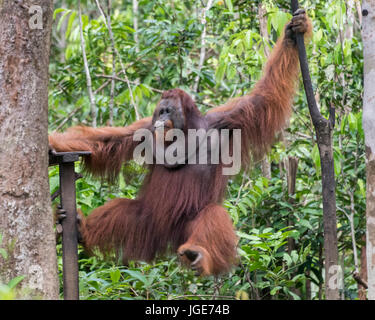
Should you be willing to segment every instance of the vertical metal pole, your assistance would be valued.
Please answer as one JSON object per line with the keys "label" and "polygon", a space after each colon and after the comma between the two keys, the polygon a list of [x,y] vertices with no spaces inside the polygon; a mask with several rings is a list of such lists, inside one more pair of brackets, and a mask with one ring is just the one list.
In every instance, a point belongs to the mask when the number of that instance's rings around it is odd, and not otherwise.
{"label": "vertical metal pole", "polygon": [[66,217],[62,222],[63,234],[62,238],[63,260],[63,276],[64,298],[66,300],[79,300],[78,262],[77,227],[76,199],[75,188],[75,180],[74,162],[68,162],[66,163],[60,163],[60,182],[61,194],[60,198],[62,207],[66,212]]}

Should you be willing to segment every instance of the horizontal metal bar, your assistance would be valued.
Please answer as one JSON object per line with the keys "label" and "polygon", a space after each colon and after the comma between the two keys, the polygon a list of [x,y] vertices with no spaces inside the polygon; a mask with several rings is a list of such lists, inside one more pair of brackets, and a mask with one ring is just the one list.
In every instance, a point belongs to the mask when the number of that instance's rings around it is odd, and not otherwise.
{"label": "horizontal metal bar", "polygon": [[49,154],[49,166],[58,165],[58,164],[67,163],[78,161],[80,156],[86,156],[91,155],[91,151],[85,151],[65,152],[58,152],[50,151]]}

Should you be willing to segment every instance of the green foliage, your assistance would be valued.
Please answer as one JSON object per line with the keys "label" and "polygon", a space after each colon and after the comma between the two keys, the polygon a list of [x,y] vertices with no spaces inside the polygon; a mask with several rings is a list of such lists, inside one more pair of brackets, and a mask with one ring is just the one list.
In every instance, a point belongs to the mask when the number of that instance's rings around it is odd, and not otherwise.
{"label": "green foliage", "polygon": [[0,300],[13,300],[16,298],[16,294],[14,290],[9,285],[5,285],[0,283]]}
{"label": "green foliage", "polygon": [[[263,230],[253,229],[248,233],[238,232],[239,237],[244,240],[240,250],[240,255],[243,259],[243,264],[249,273],[256,273],[253,284],[252,289],[258,291],[258,297],[261,291],[267,288],[267,293],[275,299],[285,299],[292,298],[298,300],[302,299],[292,291],[295,288],[301,287],[306,280],[306,275],[302,272],[307,261],[307,257],[310,253],[310,245],[305,248],[301,247],[300,251],[293,250],[289,253],[284,251],[285,246],[290,238],[298,239],[300,233],[295,230],[291,230],[287,231],[283,230],[276,231],[272,228],[266,228]],[[248,287],[248,284],[241,289],[243,290]],[[297,269],[300,272],[296,273]]]}
{"label": "green foliage", "polygon": [[0,232],[0,263],[1,261],[0,268],[0,300],[13,300],[17,298],[17,286],[25,277],[24,275],[18,276],[11,279],[6,283],[4,275],[3,276],[4,269],[7,269],[7,265],[10,263],[9,261],[14,245],[15,241],[11,241],[5,246],[3,242],[3,236]]}
{"label": "green foliage", "polygon": [[[224,297],[236,299],[301,299],[325,297],[322,289],[323,255],[321,180],[320,158],[314,131],[308,114],[305,95],[301,87],[294,101],[294,112],[288,128],[268,156],[271,167],[271,180],[263,177],[259,163],[254,164],[252,170],[232,179],[228,187],[228,196],[224,204],[231,216],[238,231],[240,264],[230,274],[217,278],[200,279],[194,276],[193,272],[182,269],[174,255],[158,259],[152,264],[130,262],[128,267],[117,266],[96,258],[88,258],[80,251],[80,279],[81,299],[206,299],[214,297]],[[138,31],[134,29],[131,2],[112,1],[112,27],[119,56],[112,71],[112,50],[108,30],[94,2],[89,0],[83,8],[83,21],[87,55],[98,112],[98,125],[108,125],[110,98],[110,81],[102,76],[115,72],[118,77],[124,79],[122,63],[128,77],[135,101],[142,116],[150,116],[160,96],[160,90],[179,87],[195,95],[196,102],[203,113],[210,105],[218,105],[230,98],[247,93],[261,75],[262,67],[266,61],[265,48],[273,46],[290,16],[289,1],[264,1],[269,40],[265,41],[259,30],[258,1],[216,1],[207,16],[206,59],[200,71],[199,66],[202,30],[201,18],[202,6],[201,2],[152,0],[139,2]],[[304,0],[299,4],[306,9],[314,24],[314,37],[307,48],[311,75],[318,104],[323,115],[328,117],[330,105],[335,107],[334,151],[340,259],[344,268],[345,297],[351,299],[357,298],[357,287],[351,275],[354,268],[352,231],[360,250],[362,245],[361,239],[365,231],[365,171],[361,103],[363,59],[361,37],[357,22],[351,22],[345,0],[313,1]],[[62,129],[78,124],[91,125],[91,115],[81,52],[76,2],[66,1],[67,5],[62,9],[60,0],[55,5],[52,55],[50,65],[49,121],[51,130]],[[85,214],[115,197],[135,198],[145,172],[134,163],[124,168],[117,185],[110,186],[88,176],[77,181],[77,204]],[[115,125],[123,127],[136,119],[127,82],[116,80],[113,112]],[[294,195],[288,195],[286,162],[289,156],[297,157],[299,161]],[[50,184],[52,193],[58,188],[58,170],[50,167]],[[198,92],[192,92],[197,74],[199,78]],[[353,215],[354,231],[350,229],[349,215]]]}

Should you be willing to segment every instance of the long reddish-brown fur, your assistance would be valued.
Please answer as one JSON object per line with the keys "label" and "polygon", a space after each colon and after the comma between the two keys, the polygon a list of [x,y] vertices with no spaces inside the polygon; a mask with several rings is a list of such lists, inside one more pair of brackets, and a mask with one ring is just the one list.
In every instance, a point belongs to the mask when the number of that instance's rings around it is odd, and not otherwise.
{"label": "long reddish-brown fur", "polygon": [[123,163],[131,159],[133,155],[133,151],[137,144],[133,139],[133,135],[137,129],[144,128],[151,128],[151,116],[140,120],[127,127],[112,127],[94,128],[82,126],[78,126],[70,128],[64,133],[54,133],[49,136],[49,144],[57,151],[79,151],[86,150],[92,152],[91,156],[84,159],[86,169],[93,174],[100,176],[110,181],[114,181],[120,170]]}
{"label": "long reddish-brown fur", "polygon": [[[249,163],[249,150],[254,159],[258,159],[262,158],[274,141],[275,134],[284,128],[288,119],[290,118],[292,101],[299,73],[299,65],[298,52],[295,45],[288,39],[284,36],[279,38],[264,69],[263,76],[256,84],[250,94],[230,100],[225,105],[209,110],[208,115],[212,126],[220,128],[238,128],[242,130],[242,160],[245,165]],[[307,21],[305,38],[310,38],[312,31],[311,22]]]}
{"label": "long reddish-brown fur", "polygon": [[[229,216],[222,205],[228,178],[222,175],[222,164],[214,165],[190,164],[171,169],[160,165],[154,164],[149,166],[149,170],[142,187],[136,199],[115,199],[96,209],[82,222],[80,228],[85,246],[90,250],[98,249],[102,252],[114,252],[126,262],[130,260],[141,260],[150,261],[169,250],[177,250],[182,260],[198,270],[201,275],[218,274],[228,271],[236,260],[236,236]],[[291,104],[296,85],[299,65],[296,47],[292,41],[284,36],[277,43],[264,71],[264,75],[249,95],[231,100],[227,104],[213,109],[204,116],[199,111],[190,96],[180,89],[169,90],[163,94],[162,99],[174,99],[180,101],[184,112],[185,128],[225,128],[242,130],[242,157],[244,166],[250,161],[249,149],[253,157],[258,158],[264,154],[272,143],[276,133],[284,127],[291,113]],[[64,133],[54,133],[49,138],[50,145],[57,151],[66,151],[89,150],[93,154],[84,160],[88,172],[113,180],[119,172],[123,162],[131,159],[133,151],[137,144],[131,137],[138,128],[151,128],[152,124],[151,118],[145,118],[125,128],[116,128],[108,127],[97,129],[79,126],[71,129]],[[307,23],[307,31],[311,29],[310,23]],[[194,260],[200,253],[201,259]]]}

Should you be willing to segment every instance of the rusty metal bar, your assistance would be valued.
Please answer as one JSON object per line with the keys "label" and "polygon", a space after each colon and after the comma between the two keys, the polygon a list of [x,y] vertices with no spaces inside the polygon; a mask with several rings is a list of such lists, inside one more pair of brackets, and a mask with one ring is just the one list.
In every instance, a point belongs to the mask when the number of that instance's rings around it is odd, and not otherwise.
{"label": "rusty metal bar", "polygon": [[76,199],[76,192],[75,183],[77,175],[74,170],[74,163],[79,160],[79,157],[83,155],[89,155],[91,152],[85,152],[50,152],[49,157],[49,165],[59,165],[60,183],[60,202],[61,206],[65,211],[66,217],[62,221],[62,228],[63,270],[63,284],[64,300],[79,300],[78,261],[78,245],[77,241],[78,237],[77,222]]}
{"label": "rusty metal bar", "polygon": [[[51,196],[51,201],[53,201],[60,196],[60,188],[58,188]],[[75,180],[77,180],[83,177],[82,174],[76,173],[75,174]]]}

